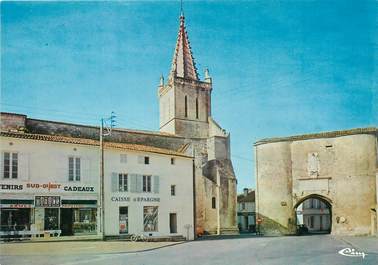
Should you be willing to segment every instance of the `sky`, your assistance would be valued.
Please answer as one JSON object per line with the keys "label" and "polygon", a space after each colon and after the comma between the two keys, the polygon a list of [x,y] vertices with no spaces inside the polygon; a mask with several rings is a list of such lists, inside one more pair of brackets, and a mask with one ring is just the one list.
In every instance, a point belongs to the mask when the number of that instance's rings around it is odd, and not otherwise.
{"label": "sky", "polygon": [[[363,127],[378,126],[377,50],[378,28],[378,1],[276,1],[263,0],[259,1],[184,1],[183,5],[190,42],[201,80],[205,67],[209,68],[213,80],[212,117],[231,134],[232,159],[240,191],[245,187],[255,187],[254,158],[254,142],[263,138]],[[47,2],[1,2],[1,111],[21,113],[35,118],[95,125],[113,110],[117,116],[117,127],[150,130],[159,130],[159,116],[157,90],[160,75],[168,76],[178,31],[180,7],[180,1]]]}

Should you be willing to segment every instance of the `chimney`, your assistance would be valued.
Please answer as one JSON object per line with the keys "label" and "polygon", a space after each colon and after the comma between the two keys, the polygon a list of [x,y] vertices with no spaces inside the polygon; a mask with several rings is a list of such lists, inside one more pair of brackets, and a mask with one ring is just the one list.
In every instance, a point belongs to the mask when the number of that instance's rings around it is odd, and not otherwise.
{"label": "chimney", "polygon": [[247,196],[248,194],[248,188],[244,188],[243,190],[244,192],[244,196]]}

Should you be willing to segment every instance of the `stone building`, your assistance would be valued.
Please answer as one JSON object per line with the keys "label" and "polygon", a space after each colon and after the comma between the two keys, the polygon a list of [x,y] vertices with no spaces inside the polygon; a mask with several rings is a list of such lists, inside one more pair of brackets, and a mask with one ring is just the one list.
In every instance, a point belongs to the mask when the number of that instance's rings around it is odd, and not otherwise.
{"label": "stone building", "polygon": [[[237,233],[236,216],[236,188],[237,182],[230,157],[230,135],[215,122],[211,115],[211,102],[212,80],[207,69],[205,73],[205,80],[201,81],[198,76],[185,27],[184,16],[181,14],[178,36],[170,73],[166,84],[162,76],[158,88],[160,111],[160,131],[145,131],[122,129],[113,129],[111,136],[106,137],[105,141],[134,144],[162,148],[186,154],[194,158],[194,188],[195,202],[194,207],[195,227],[199,233],[206,231],[210,233]],[[75,137],[90,139],[99,139],[99,127],[51,121],[32,119],[25,115],[1,113],[1,130],[36,134]]]}
{"label": "stone building", "polygon": [[377,233],[377,211],[378,165],[377,144],[378,128],[361,128],[355,129],[278,138],[263,139],[255,143],[256,171],[256,209],[258,217],[262,220],[261,229],[265,234],[294,234],[296,230],[296,209],[305,201],[312,198],[320,200],[326,205],[330,214],[330,233],[337,235],[364,235]]}

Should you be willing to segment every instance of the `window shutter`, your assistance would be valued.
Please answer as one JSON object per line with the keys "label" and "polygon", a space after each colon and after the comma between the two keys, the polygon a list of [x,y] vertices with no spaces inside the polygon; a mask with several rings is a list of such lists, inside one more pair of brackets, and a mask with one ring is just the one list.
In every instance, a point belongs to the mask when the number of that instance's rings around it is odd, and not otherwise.
{"label": "window shutter", "polygon": [[118,182],[118,174],[114,172],[113,171],[111,178],[111,191],[113,192],[115,192],[119,191]]}
{"label": "window shutter", "polygon": [[29,180],[29,155],[25,153],[19,153],[18,156],[18,179],[23,180]]}
{"label": "window shutter", "polygon": [[137,181],[136,190],[137,193],[141,193],[142,192],[143,182],[143,175],[138,175],[140,174],[136,175],[137,179],[136,177]]}
{"label": "window shutter", "polygon": [[155,193],[159,193],[159,184],[160,186],[159,180],[159,176],[155,175],[154,177],[153,175],[153,192]]}
{"label": "window shutter", "polygon": [[129,183],[130,187],[129,188],[130,192],[137,192],[137,175],[135,174],[129,174]]}
{"label": "window shutter", "polygon": [[144,156],[138,156],[138,163],[140,164],[144,164]]}
{"label": "window shutter", "polygon": [[80,181],[85,182],[83,183],[88,183],[92,181],[91,179],[90,164],[90,159],[86,157],[85,157],[81,159],[81,177]]}
{"label": "window shutter", "polygon": [[1,152],[0,157],[0,178],[1,180],[4,176],[3,174],[4,166],[3,168],[4,156],[4,152]]}

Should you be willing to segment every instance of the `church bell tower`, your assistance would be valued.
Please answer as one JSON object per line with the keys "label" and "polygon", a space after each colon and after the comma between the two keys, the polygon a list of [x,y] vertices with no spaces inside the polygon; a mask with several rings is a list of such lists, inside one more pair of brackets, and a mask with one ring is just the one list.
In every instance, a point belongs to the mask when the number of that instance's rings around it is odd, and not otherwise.
{"label": "church bell tower", "polygon": [[209,118],[211,115],[211,102],[212,80],[207,69],[205,72],[205,79],[201,81],[198,75],[185,26],[185,18],[182,11],[180,17],[180,22],[176,46],[174,52],[171,68],[167,82],[165,84],[163,76],[160,79],[160,84],[158,88],[160,115],[160,131],[191,138],[207,138],[209,135]]}

